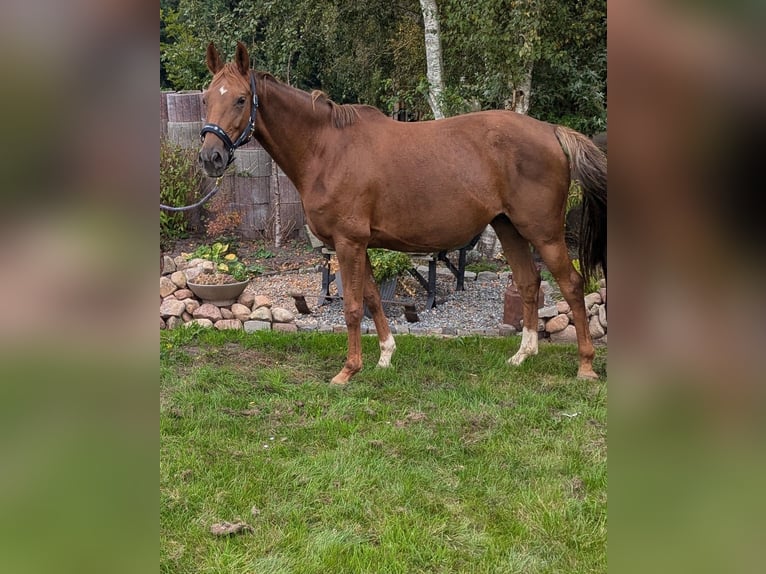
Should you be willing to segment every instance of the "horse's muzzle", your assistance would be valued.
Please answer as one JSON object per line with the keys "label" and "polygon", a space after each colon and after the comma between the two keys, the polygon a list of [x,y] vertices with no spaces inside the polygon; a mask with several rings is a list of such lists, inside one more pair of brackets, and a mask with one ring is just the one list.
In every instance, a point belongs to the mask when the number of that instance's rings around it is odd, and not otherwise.
{"label": "horse's muzzle", "polygon": [[228,157],[225,157],[226,152],[215,148],[203,148],[199,154],[199,162],[208,177],[220,177],[223,173],[228,164]]}

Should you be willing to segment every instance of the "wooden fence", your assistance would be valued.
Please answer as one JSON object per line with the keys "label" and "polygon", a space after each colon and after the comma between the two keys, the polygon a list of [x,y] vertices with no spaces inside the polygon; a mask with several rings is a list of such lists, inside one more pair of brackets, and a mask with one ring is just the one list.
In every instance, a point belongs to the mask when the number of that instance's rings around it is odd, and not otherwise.
{"label": "wooden fence", "polygon": [[[282,236],[297,236],[303,233],[305,217],[299,195],[293,184],[279,168],[273,164],[273,160],[257,141],[252,140],[235,152],[235,160],[222,181],[221,191],[230,209],[241,214],[241,222],[238,231],[245,238],[273,237],[277,208],[281,218]],[[161,136],[182,147],[197,149],[200,145],[199,133],[205,119],[201,91],[166,92],[161,91]]]}

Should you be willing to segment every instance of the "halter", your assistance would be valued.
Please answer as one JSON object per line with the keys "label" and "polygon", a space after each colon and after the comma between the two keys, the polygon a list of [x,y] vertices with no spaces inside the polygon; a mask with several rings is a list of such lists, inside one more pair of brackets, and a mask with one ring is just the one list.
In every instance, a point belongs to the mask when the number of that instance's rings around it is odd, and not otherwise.
{"label": "halter", "polygon": [[200,137],[204,140],[205,133],[212,133],[221,139],[227,151],[228,155],[227,167],[233,162],[234,158],[233,152],[239,147],[247,143],[252,137],[255,130],[255,124],[257,109],[259,104],[255,86],[255,76],[251,71],[250,76],[250,85],[253,96],[248,124],[237,140],[233,144],[230,137],[218,124],[208,123],[203,126],[200,132]]}

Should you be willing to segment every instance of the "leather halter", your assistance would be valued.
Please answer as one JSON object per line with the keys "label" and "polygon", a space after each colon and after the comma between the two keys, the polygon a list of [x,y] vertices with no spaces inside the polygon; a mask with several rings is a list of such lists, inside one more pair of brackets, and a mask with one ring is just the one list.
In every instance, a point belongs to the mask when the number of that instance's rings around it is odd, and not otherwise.
{"label": "leather halter", "polygon": [[216,124],[210,123],[205,124],[201,129],[200,134],[202,141],[206,133],[212,133],[221,139],[227,151],[228,155],[227,167],[234,161],[234,151],[239,147],[247,143],[252,137],[255,130],[255,123],[257,111],[259,103],[255,83],[255,75],[251,70],[250,77],[250,84],[252,95],[252,102],[248,124],[242,133],[236,141],[232,143],[231,139],[227,133],[221,127]]}

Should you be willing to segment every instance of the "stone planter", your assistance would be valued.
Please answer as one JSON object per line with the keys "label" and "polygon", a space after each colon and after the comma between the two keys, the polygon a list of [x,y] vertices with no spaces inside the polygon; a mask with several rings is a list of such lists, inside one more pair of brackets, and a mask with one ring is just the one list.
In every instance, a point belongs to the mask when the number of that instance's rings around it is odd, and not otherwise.
{"label": "stone planter", "polygon": [[197,297],[205,302],[218,306],[227,306],[233,304],[249,283],[249,280],[219,285],[212,285],[196,284],[187,280],[187,286]]}

